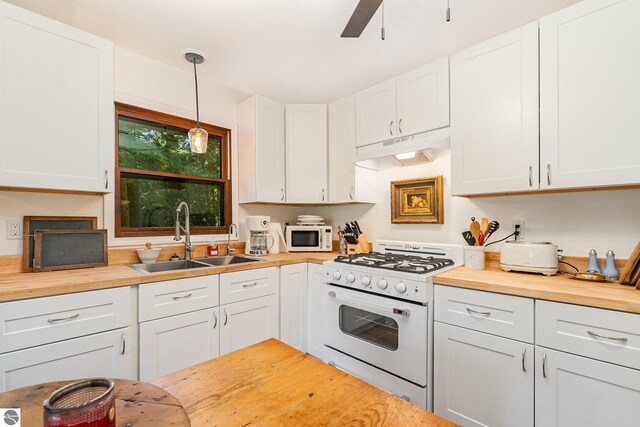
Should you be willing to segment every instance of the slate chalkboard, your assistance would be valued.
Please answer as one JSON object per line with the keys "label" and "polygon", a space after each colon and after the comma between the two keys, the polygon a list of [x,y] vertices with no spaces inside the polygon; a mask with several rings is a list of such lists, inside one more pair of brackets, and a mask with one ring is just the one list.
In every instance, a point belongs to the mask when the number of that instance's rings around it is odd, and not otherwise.
{"label": "slate chalkboard", "polygon": [[34,260],[33,267],[33,272],[104,266],[108,265],[107,238],[107,230],[35,230]]}
{"label": "slate chalkboard", "polygon": [[23,272],[32,271],[34,256],[34,252],[35,230],[54,230],[58,229],[67,230],[91,230],[97,228],[97,217],[77,217],[55,216],[25,216],[23,220]]}

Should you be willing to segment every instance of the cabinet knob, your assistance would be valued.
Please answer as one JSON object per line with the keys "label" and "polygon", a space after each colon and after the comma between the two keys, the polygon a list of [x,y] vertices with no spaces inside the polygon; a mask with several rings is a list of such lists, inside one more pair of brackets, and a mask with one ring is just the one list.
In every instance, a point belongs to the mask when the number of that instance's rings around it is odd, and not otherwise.
{"label": "cabinet knob", "polygon": [[284,201],[285,197],[285,193],[284,188],[281,188],[281,201]]}
{"label": "cabinet knob", "polygon": [[109,170],[105,170],[104,174],[105,182],[105,187],[103,188],[108,189],[109,184],[108,171]]}
{"label": "cabinet knob", "polygon": [[532,166],[529,166],[529,185],[531,188],[533,184],[532,179]]}
{"label": "cabinet knob", "polygon": [[551,173],[550,164],[547,164],[547,181],[548,185],[551,185]]}

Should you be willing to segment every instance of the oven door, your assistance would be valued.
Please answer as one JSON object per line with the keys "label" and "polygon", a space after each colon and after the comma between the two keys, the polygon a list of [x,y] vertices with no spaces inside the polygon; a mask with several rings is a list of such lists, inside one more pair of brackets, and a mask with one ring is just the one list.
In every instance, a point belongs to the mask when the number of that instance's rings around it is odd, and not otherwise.
{"label": "oven door", "polygon": [[287,249],[290,251],[297,251],[301,252],[310,251],[320,251],[322,248],[322,234],[321,230],[310,226],[311,227],[287,227]]}
{"label": "oven door", "polygon": [[324,343],[332,348],[424,387],[427,383],[427,307],[400,301],[382,296],[355,291],[334,286],[327,286],[326,291],[324,316]]}

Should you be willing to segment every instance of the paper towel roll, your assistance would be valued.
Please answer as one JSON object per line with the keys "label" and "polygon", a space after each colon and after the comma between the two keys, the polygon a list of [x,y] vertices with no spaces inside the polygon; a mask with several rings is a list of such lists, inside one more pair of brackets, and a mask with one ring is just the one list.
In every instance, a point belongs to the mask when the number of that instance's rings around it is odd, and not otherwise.
{"label": "paper towel roll", "polygon": [[280,223],[273,223],[273,221],[270,225],[269,233],[273,238],[274,244],[269,250],[269,254],[276,254],[282,252],[287,252],[286,245],[283,232],[282,227]]}

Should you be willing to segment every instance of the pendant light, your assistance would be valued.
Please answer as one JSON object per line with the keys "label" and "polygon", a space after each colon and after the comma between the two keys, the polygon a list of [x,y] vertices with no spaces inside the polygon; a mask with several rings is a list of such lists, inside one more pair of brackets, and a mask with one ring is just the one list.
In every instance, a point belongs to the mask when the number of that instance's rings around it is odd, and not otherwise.
{"label": "pendant light", "polygon": [[200,127],[199,118],[198,83],[196,65],[204,63],[204,56],[201,54],[191,50],[187,51],[184,56],[187,61],[193,64],[195,83],[196,113],[196,126],[188,132],[188,136],[192,153],[206,153],[207,149],[208,135],[207,131]]}

